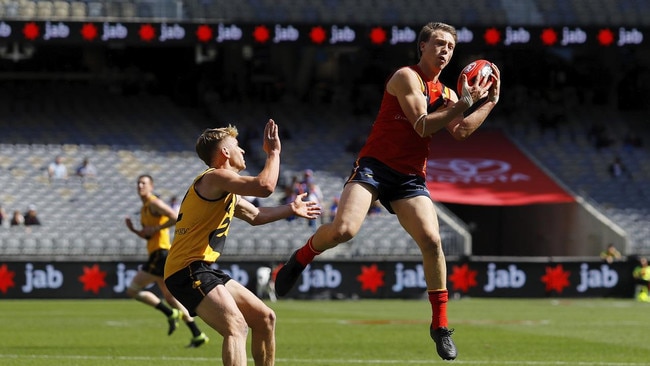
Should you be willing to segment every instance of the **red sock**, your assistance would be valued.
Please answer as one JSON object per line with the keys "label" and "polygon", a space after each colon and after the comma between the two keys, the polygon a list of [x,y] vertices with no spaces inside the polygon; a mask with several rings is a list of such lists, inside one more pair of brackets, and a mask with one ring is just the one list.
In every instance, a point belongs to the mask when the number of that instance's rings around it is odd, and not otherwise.
{"label": "red sock", "polygon": [[312,245],[313,235],[308,239],[306,244],[297,251],[296,255],[296,259],[301,265],[306,266],[312,262],[315,256],[322,253],[322,252],[315,250]]}
{"label": "red sock", "polygon": [[429,300],[431,304],[432,310],[432,325],[433,329],[435,329],[448,326],[447,314],[448,290],[444,290],[428,291]]}

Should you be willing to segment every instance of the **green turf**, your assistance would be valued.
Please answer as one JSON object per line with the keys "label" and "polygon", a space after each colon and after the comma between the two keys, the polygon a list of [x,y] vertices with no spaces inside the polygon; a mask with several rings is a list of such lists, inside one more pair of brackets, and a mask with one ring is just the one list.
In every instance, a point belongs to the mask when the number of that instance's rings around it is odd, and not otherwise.
{"label": "green turf", "polygon": [[[631,299],[583,299],[577,300],[531,299],[462,299],[449,302],[450,326],[456,329],[454,339],[458,347],[459,357],[452,363],[462,365],[598,365],[625,366],[650,364],[650,341],[646,327],[650,322],[650,304],[636,302]],[[210,343],[198,349],[184,349],[190,338],[189,330],[183,326],[170,336],[166,335],[166,321],[162,314],[132,300],[0,300],[0,365],[158,365],[220,365],[220,335],[198,322],[211,338]],[[277,365],[424,365],[445,364],[437,355],[428,334],[430,310],[426,300],[307,301],[282,300],[270,305],[278,314],[277,335]]]}

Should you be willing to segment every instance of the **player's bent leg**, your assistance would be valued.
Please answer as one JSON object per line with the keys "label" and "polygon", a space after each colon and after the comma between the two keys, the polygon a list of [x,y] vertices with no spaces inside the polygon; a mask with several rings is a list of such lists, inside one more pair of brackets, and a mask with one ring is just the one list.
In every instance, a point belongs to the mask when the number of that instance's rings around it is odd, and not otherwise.
{"label": "player's bent leg", "polygon": [[190,348],[197,348],[209,342],[210,339],[208,337],[203,331],[199,335],[192,337],[189,344],[185,347]]}
{"label": "player's bent leg", "polygon": [[185,347],[190,348],[197,348],[209,342],[209,338],[205,333],[200,331],[193,317],[189,313],[189,312],[169,291],[162,277],[157,280],[158,285],[161,290],[166,301],[175,310],[173,315],[168,318],[170,330],[169,334],[175,330],[179,323],[179,320],[183,320],[186,324],[192,334],[192,338],[190,339],[190,343]]}
{"label": "player's bent leg", "polygon": [[196,308],[196,313],[205,323],[214,329],[223,337],[222,352],[222,362],[224,366],[243,365],[247,365],[246,345],[248,326],[234,299],[224,285],[218,285],[206,295]]}
{"label": "player's bent leg", "polygon": [[186,322],[192,322],[193,320],[186,308],[170,293],[166,286],[162,277],[157,277],[155,281],[161,291],[166,302],[171,306],[172,310],[172,314],[169,314],[167,319],[168,323],[168,335],[171,335],[177,328],[179,325],[181,319]]}
{"label": "player's bent leg", "polygon": [[298,251],[299,250],[295,250],[292,254],[288,261],[282,265],[276,276],[276,284],[275,288],[277,296],[284,296],[293,288],[300,277],[302,273],[306,267],[298,262],[296,258]]}
{"label": "player's bent leg", "polygon": [[443,251],[436,212],[431,199],[426,196],[418,196],[391,202],[391,204],[396,213],[400,223],[407,233],[411,236],[418,246],[422,254],[423,265],[425,272],[425,279],[428,289],[442,289],[446,288],[446,263]]}
{"label": "player's bent leg", "polygon": [[432,202],[427,196],[420,196],[400,200],[390,203],[398,216],[401,224],[418,245],[422,254],[423,267],[432,310],[432,319],[429,332],[436,345],[436,351],[443,360],[454,360],[457,356],[457,349],[451,337],[453,330],[447,328],[447,310],[448,292],[446,286],[446,280],[447,270],[441,241],[436,213]]}
{"label": "player's bent leg", "polygon": [[126,290],[126,294],[130,297],[136,300],[144,303],[153,307],[154,307],[160,302],[160,298],[151,292],[143,289],[156,281],[156,277],[146,272],[142,271],[138,271],[129,284]]}
{"label": "player's bent leg", "polygon": [[278,272],[275,281],[275,291],[278,296],[284,296],[295,286],[305,268],[313,259],[317,255],[328,249],[332,248],[343,242],[349,241],[358,233],[365,218],[372,202],[377,198],[371,187],[365,184],[352,182],[347,184],[344,189],[339,202],[339,207],[333,222],[321,225],[304,246],[296,250]]}
{"label": "player's bent leg", "polygon": [[126,291],[128,296],[138,301],[153,307],[161,312],[166,316],[168,324],[168,335],[172,334],[178,326],[180,319],[182,315],[180,311],[165,304],[158,296],[151,292],[143,289],[150,284],[155,282],[159,284],[156,276],[140,270],[133,278]]}
{"label": "player's bent leg", "polygon": [[226,285],[227,290],[231,293],[251,330],[251,352],[256,366],[272,366],[275,362],[275,347],[276,349],[275,337],[276,315],[274,311],[269,307],[259,298],[245,287],[235,281],[229,281]]}

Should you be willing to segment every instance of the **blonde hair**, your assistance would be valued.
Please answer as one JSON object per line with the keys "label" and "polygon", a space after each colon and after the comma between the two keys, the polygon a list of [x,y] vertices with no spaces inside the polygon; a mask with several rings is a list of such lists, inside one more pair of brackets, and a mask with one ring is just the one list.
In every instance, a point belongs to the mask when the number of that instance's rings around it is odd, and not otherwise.
{"label": "blonde hair", "polygon": [[238,132],[237,128],[231,125],[226,126],[228,127],[205,129],[198,138],[195,147],[198,156],[206,165],[210,166],[214,154],[217,150],[219,143],[229,136],[235,138],[238,136]]}

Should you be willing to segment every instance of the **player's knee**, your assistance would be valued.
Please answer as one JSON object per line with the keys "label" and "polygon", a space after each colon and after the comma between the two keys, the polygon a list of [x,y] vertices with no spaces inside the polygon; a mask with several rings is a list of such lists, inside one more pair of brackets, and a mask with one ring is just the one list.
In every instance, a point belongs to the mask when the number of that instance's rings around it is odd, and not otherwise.
{"label": "player's knee", "polygon": [[276,321],[276,314],[272,309],[267,307],[267,308],[260,312],[255,318],[256,319],[254,324],[251,324],[251,327],[258,331],[269,333],[270,332],[274,332]]}
{"label": "player's knee", "polygon": [[229,325],[227,329],[227,334],[223,334],[224,337],[229,336],[241,338],[246,339],[248,332],[249,327],[243,316],[238,316],[240,317],[235,317],[229,320]]}
{"label": "player's knee", "polygon": [[126,292],[127,296],[132,297],[130,298],[135,298],[137,299],[140,294],[140,291],[143,289],[139,287],[134,285],[131,285],[127,287]]}
{"label": "player's knee", "polygon": [[268,329],[272,330],[275,328],[276,320],[276,316],[275,312],[271,309],[269,308],[264,318],[266,324]]}
{"label": "player's knee", "polygon": [[340,225],[335,229],[334,233],[333,238],[336,243],[341,243],[346,242],[352,239],[357,234],[358,230],[357,228],[352,227],[348,225]]}
{"label": "player's knee", "polygon": [[441,239],[439,234],[429,236],[424,239],[416,241],[418,244],[423,254],[429,254],[434,255],[438,253],[442,250],[442,244]]}

